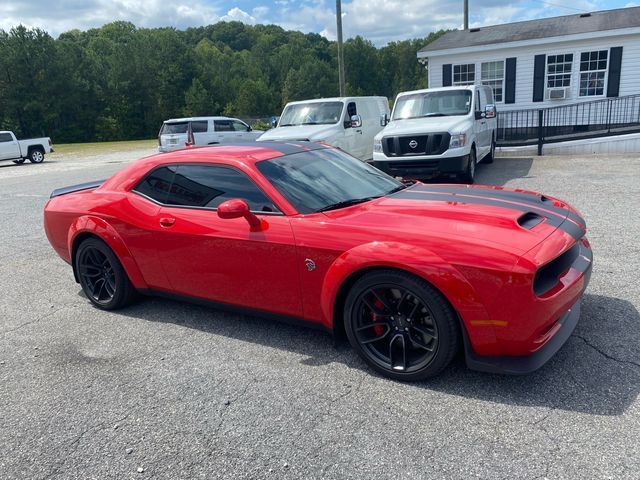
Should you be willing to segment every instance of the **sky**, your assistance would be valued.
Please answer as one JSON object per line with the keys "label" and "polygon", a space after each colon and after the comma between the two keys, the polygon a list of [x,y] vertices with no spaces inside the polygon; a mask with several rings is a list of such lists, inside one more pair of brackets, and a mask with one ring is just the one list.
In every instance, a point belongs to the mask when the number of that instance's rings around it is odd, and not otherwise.
{"label": "sky", "polygon": [[[227,20],[235,20],[250,24],[277,24],[286,29],[318,33],[334,41],[336,33],[335,0],[68,0],[0,0],[0,29],[8,30],[17,24],[44,29],[55,37],[61,33],[73,29],[85,30],[118,20],[130,21],[139,27],[151,27],[170,26],[182,29],[193,26],[200,26]],[[423,37],[430,32],[445,28],[461,28],[463,23],[463,0],[342,0],[344,38],[361,35],[380,47],[394,40]],[[516,21],[639,5],[640,1],[615,0],[514,0],[508,3],[503,0],[469,0],[470,26],[484,26]]]}

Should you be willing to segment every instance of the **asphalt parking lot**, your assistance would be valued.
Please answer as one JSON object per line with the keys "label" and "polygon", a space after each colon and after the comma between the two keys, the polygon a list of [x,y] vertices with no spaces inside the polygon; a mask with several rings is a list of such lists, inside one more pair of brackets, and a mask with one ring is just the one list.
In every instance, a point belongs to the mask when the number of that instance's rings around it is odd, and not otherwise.
{"label": "asphalt parking lot", "polygon": [[315,331],[159,299],[147,299],[128,309],[107,314],[92,307],[73,279],[72,271],[50,248],[42,227],[42,210],[52,188],[108,177],[129,161],[152,152],[140,151],[89,157],[53,156],[42,165],[0,163],[0,472],[0,479],[101,478],[272,478],[339,479],[354,478],[637,479],[640,475],[640,200],[640,155],[502,159],[478,169],[478,182],[537,190],[568,200],[581,210],[587,221],[595,258],[592,280],[585,296],[580,324],[564,348],[542,370],[522,378],[469,372],[460,359],[430,383],[402,384],[372,374],[346,345],[335,347],[331,338]]}

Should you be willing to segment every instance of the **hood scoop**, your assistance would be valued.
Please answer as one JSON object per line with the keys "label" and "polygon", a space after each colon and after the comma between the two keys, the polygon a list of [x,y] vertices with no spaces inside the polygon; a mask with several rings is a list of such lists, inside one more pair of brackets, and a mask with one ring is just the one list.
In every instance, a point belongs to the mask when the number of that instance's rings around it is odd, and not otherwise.
{"label": "hood scoop", "polygon": [[517,223],[522,227],[528,230],[530,230],[545,220],[545,218],[533,212],[526,212],[517,219]]}

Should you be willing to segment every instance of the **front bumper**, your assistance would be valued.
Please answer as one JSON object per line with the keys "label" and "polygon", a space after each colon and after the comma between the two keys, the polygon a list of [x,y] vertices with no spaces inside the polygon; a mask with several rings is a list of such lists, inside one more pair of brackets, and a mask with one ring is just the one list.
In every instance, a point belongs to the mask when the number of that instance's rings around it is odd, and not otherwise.
{"label": "front bumper", "polygon": [[[553,335],[540,347],[528,355],[518,356],[514,355],[486,356],[476,354],[463,327],[463,334],[466,362],[468,368],[484,372],[517,375],[528,374],[540,368],[556,354],[566,342],[574,330],[580,317],[582,295],[587,287],[591,277],[593,256],[590,248],[581,243],[580,248],[580,254],[571,268],[577,275],[578,282],[581,282],[581,289],[577,291],[577,299],[560,317],[553,326]],[[577,287],[580,283],[574,283],[570,288]]]}
{"label": "front bumper", "polygon": [[426,158],[422,159],[401,158],[390,160],[379,161],[374,159],[372,165],[384,172],[392,176],[420,179],[429,178],[441,175],[456,174],[462,173],[466,171],[469,160],[469,155],[464,155],[460,156]]}

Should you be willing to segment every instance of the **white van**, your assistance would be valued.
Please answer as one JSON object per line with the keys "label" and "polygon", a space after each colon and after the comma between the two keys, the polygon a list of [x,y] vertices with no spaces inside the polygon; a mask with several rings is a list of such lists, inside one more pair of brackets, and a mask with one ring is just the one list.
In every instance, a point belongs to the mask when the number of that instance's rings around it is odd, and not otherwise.
{"label": "white van", "polygon": [[387,97],[371,97],[346,97],[321,99],[291,102],[286,105],[279,120],[277,127],[268,131],[257,140],[260,141],[287,141],[304,140],[322,142],[338,147],[357,158],[367,161],[372,159],[372,148],[374,136],[383,128],[390,114]]}
{"label": "white van", "polygon": [[420,180],[443,175],[459,177],[464,183],[474,183],[476,164],[481,161],[492,163],[495,151],[497,115],[491,88],[487,86],[475,86],[471,85],[420,90],[401,93],[397,96],[390,122],[374,139],[373,165],[391,175]]}
{"label": "white van", "polygon": [[158,151],[163,152],[184,148],[189,140],[189,126],[193,135],[194,145],[198,146],[213,145],[221,143],[254,141],[264,132],[255,130],[239,119],[219,116],[212,117],[198,117],[169,119],[164,122],[158,136]]}

